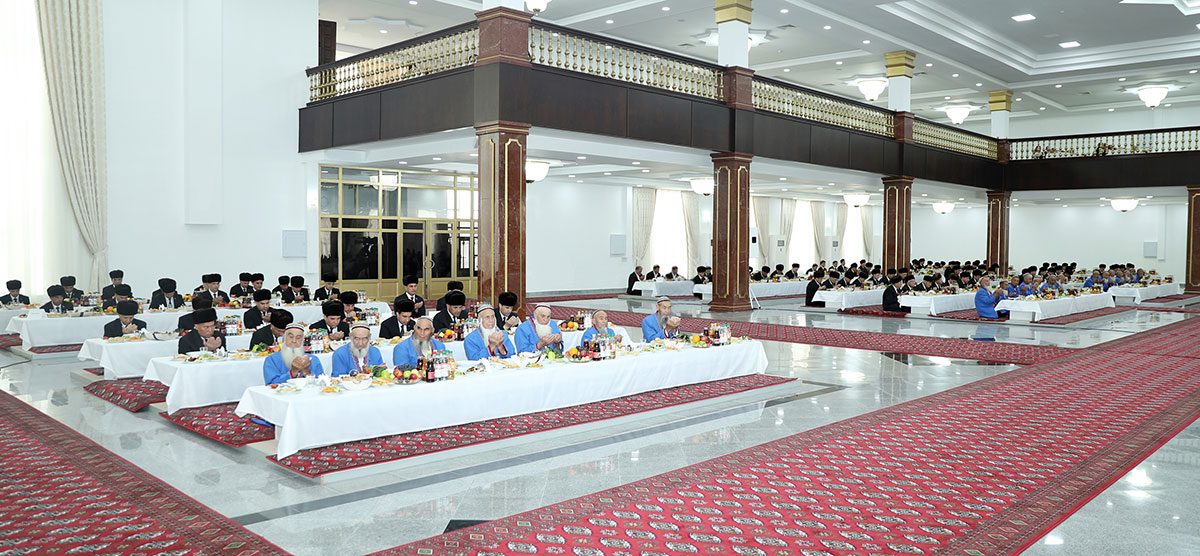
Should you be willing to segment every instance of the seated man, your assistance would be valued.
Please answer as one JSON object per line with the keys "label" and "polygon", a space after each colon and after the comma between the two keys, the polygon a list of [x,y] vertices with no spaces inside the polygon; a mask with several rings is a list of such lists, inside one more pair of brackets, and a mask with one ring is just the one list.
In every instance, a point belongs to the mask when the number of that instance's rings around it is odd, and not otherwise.
{"label": "seated man", "polygon": [[671,315],[672,306],[669,297],[660,297],[656,305],[656,312],[644,318],[641,325],[644,342],[650,342],[656,339],[673,338],[680,332],[681,318]]}
{"label": "seated man", "polygon": [[202,290],[196,293],[192,298],[201,297],[208,297],[212,299],[215,306],[228,304],[230,300],[229,294],[219,289],[222,278],[219,273],[204,274],[201,281],[203,281]]}
{"label": "seated man", "polygon": [[336,279],[336,275],[327,274],[322,277],[323,286],[313,292],[313,300],[318,301],[322,301],[328,299],[336,299],[341,290],[335,287]]}
{"label": "seated man", "polygon": [[784,278],[788,280],[797,280],[801,278],[801,272],[799,263],[794,263],[791,265],[791,269],[784,274]]}
{"label": "seated man", "polygon": [[581,343],[592,339],[597,336],[612,336],[618,344],[623,342],[623,337],[615,332],[609,325],[606,312],[602,310],[593,312],[591,320],[592,324],[583,334],[581,338]]}
{"label": "seated man", "polygon": [[776,264],[774,270],[768,275],[768,279],[781,278],[785,275],[785,268],[783,264]]}
{"label": "seated man", "polygon": [[751,281],[764,281],[768,279],[771,271],[770,267],[763,265],[760,270],[751,274]]}
{"label": "seated man", "polygon": [[892,312],[902,312],[907,313],[911,311],[910,307],[900,305],[898,298],[900,294],[899,289],[899,285],[901,282],[901,278],[897,276],[892,278],[892,282],[887,287],[884,291],[882,301],[882,310]]}
{"label": "seated man", "polygon": [[251,290],[249,295],[252,295],[256,291],[263,290],[265,277],[263,273],[254,273],[251,277]]}
{"label": "seated man", "polygon": [[146,322],[135,318],[139,309],[138,302],[131,300],[126,300],[117,303],[117,310],[118,318],[108,323],[104,326],[104,337],[109,338],[119,337],[127,334],[131,334],[146,328]]}
{"label": "seated man", "polygon": [[446,296],[439,300],[439,305],[444,303],[444,309],[439,310],[432,322],[437,332],[453,328],[462,319],[466,317],[465,312],[466,297],[464,293],[460,291],[449,291]]}
{"label": "seated man", "polygon": [[286,275],[278,276],[278,285],[271,290],[272,294],[276,294],[277,293],[281,295],[285,290],[289,289],[290,277]]}
{"label": "seated man", "polygon": [[505,331],[515,330],[522,323],[516,311],[516,306],[519,302],[517,295],[512,292],[503,292],[498,297],[497,319],[501,329]]}
{"label": "seated man", "polygon": [[115,294],[115,288],[123,283],[123,271],[119,269],[110,271],[109,273],[111,284],[106,286],[102,290],[102,301],[109,301]]}
{"label": "seated man", "polygon": [[832,285],[831,289],[848,287],[849,285],[847,281],[841,276],[840,272],[832,269],[829,273],[829,281]]}
{"label": "seated man", "polygon": [[1000,285],[1008,284],[1005,288],[1006,293],[1006,297],[1018,297],[1017,280],[1015,279],[1012,281],[1002,281]]}
{"label": "seated man", "polygon": [[402,296],[395,297],[392,308],[393,314],[382,322],[380,328],[380,339],[389,339],[404,336],[411,332],[414,324],[413,317],[414,308],[412,302]]}
{"label": "seated man", "polygon": [[825,279],[825,270],[818,269],[814,273],[812,278],[808,283],[806,287],[806,294],[805,305],[812,307],[826,307],[825,301],[815,301],[817,291],[832,289],[831,285]]}
{"label": "seated man", "polygon": [[396,346],[393,351],[393,366],[407,365],[416,368],[419,359],[429,359],[433,351],[440,351],[445,349],[444,344],[433,338],[434,330],[432,319],[426,317],[419,317],[415,325],[412,335]]}
{"label": "seated man", "polygon": [[305,334],[303,326],[297,323],[288,324],[283,336],[284,342],[279,352],[270,355],[264,360],[263,369],[264,383],[268,385],[284,383],[291,378],[299,378],[321,374],[323,370],[320,361],[317,357],[304,352],[304,342]]}
{"label": "seated man", "polygon": [[[436,302],[436,310],[443,312],[447,311],[447,301],[448,297],[455,293],[463,294],[464,301],[461,305],[465,306],[465,293],[462,291],[464,287],[463,283],[456,280],[452,280],[447,283],[448,292]],[[458,311],[454,313],[457,318],[465,318],[465,315],[460,315]]]}
{"label": "seated man", "polygon": [[668,281],[673,281],[678,280],[683,278],[680,273],[678,266],[672,266],[671,271],[664,276],[664,279]]}
{"label": "seated man", "polygon": [[281,309],[271,311],[269,323],[265,326],[261,327],[252,334],[249,345],[252,348],[261,345],[267,348],[275,346],[283,336],[286,329],[293,322],[294,318],[289,311]]}
{"label": "seated man", "polygon": [[697,267],[697,272],[696,276],[692,278],[692,282],[697,285],[709,283],[709,280],[706,274],[706,267],[702,265]]}
{"label": "seated man", "polygon": [[229,295],[235,299],[240,299],[251,296],[255,289],[250,285],[253,275],[247,272],[241,272],[239,275],[239,283],[232,286]]}
{"label": "seated man", "polygon": [[193,312],[182,314],[177,321],[177,330],[189,331],[194,328],[193,316],[196,311],[212,308],[212,300],[207,297],[193,299],[191,307]]}
{"label": "seated man", "polygon": [[73,305],[70,301],[65,299],[65,288],[59,285],[54,285],[47,288],[47,295],[51,300],[41,306],[41,310],[49,314],[57,314],[69,312],[73,310]]}
{"label": "seated man", "polygon": [[645,274],[644,281],[653,281],[662,276],[660,269],[660,265],[655,264],[657,265],[653,265],[651,271]]}
{"label": "seated man", "polygon": [[162,278],[158,280],[159,291],[153,294],[151,299],[150,306],[151,309],[175,309],[183,307],[185,303],[182,296],[178,294],[176,281],[169,278]]}
{"label": "seated man", "polygon": [[404,277],[403,285],[404,283],[405,292],[400,295],[412,302],[414,309],[412,314],[413,318],[418,318],[426,315],[425,305],[425,301],[421,296],[417,295],[418,283],[416,276],[409,275]]}
{"label": "seated man", "polygon": [[217,313],[215,309],[208,308],[192,312],[193,329],[182,337],[178,343],[178,354],[184,354],[196,351],[207,351],[214,352],[226,345],[224,334],[216,328]]}
{"label": "seated man", "polygon": [[17,304],[22,305],[26,305],[30,304],[30,298],[20,293],[23,283],[19,280],[10,280],[5,283],[9,294],[0,297],[0,304],[7,305],[12,305]]}
{"label": "seated man", "polygon": [[358,302],[358,294],[354,291],[342,291],[334,296],[334,299],[342,303],[345,314],[345,321],[354,322],[359,319],[359,314],[357,313],[356,306]]}
{"label": "seated man", "polygon": [[78,305],[82,300],[84,293],[82,290],[76,288],[76,277],[72,276],[61,276],[59,285],[63,286],[66,294],[65,299],[69,301],[74,305]]}
{"label": "seated man", "polygon": [[490,357],[509,358],[516,354],[516,350],[507,333],[503,330],[497,327],[497,318],[495,309],[489,306],[482,306],[478,312],[480,327],[464,339],[464,347],[467,359],[471,361],[485,359]]}
{"label": "seated man", "polygon": [[884,278],[881,271],[877,266],[870,271],[870,276],[867,283],[872,286],[883,286],[889,284],[890,280]]}
{"label": "seated man", "polygon": [[245,329],[254,330],[270,322],[271,309],[270,305],[271,299],[271,295],[269,291],[265,290],[258,290],[253,293],[253,298],[254,306],[245,312],[243,318],[243,325]]}
{"label": "seated man", "polygon": [[344,307],[339,301],[326,301],[322,306],[323,319],[312,323],[309,327],[310,330],[319,330],[324,331],[329,340],[334,341],[341,340],[348,336],[350,331],[349,324],[344,321]]}
{"label": "seated man", "polygon": [[351,330],[349,343],[335,350],[332,356],[332,376],[340,376],[355,373],[369,373],[371,367],[384,364],[379,349],[371,344],[371,335],[370,328],[365,325],[356,325]]}
{"label": "seated man", "polygon": [[980,282],[980,286],[975,295],[975,305],[977,314],[980,318],[993,319],[998,319],[1001,314],[1007,314],[1007,311],[1002,311],[998,313],[995,308],[998,303],[1005,298],[1006,292],[1000,289],[993,293],[989,290],[992,280],[988,277],[983,277]]}
{"label": "seated man", "polygon": [[532,317],[517,328],[515,336],[516,349],[519,353],[532,352],[539,352],[548,347],[560,350],[562,349],[562,334],[557,324],[551,320],[551,308],[542,304],[534,309]]}
{"label": "seated man", "polygon": [[903,286],[899,288],[899,292],[903,294],[920,291],[920,285],[917,280],[916,277],[911,275],[906,278],[897,273],[893,278],[899,278],[903,284]]}
{"label": "seated man", "polygon": [[642,271],[643,270],[641,266],[636,266],[633,272],[628,276],[627,283],[627,289],[626,291],[627,295],[641,295],[640,290],[635,290],[634,287],[638,281],[644,281],[644,275]]}
{"label": "seated man", "polygon": [[304,280],[303,276],[292,276],[289,280],[289,287],[282,292],[281,296],[283,303],[298,303],[311,301],[308,289],[304,287]]}
{"label": "seated man", "polygon": [[1027,272],[1022,275],[1021,284],[1017,288],[1018,294],[1021,296],[1035,295],[1037,291],[1034,287],[1032,274]]}
{"label": "seated man", "polygon": [[114,289],[114,295],[103,303],[102,308],[106,310],[111,307],[115,308],[117,303],[132,298],[132,291],[130,286],[126,284],[119,284]]}

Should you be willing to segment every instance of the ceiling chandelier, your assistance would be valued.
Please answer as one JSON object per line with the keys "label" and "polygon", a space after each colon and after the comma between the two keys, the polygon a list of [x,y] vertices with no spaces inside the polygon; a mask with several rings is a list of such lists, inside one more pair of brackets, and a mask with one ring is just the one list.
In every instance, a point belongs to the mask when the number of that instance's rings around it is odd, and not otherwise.
{"label": "ceiling chandelier", "polygon": [[867,100],[872,102],[876,101],[888,85],[887,79],[880,77],[859,79],[856,84],[860,92]]}
{"label": "ceiling chandelier", "polygon": [[947,214],[953,211],[955,207],[955,203],[951,202],[936,202],[932,204],[933,210],[939,214]]}
{"label": "ceiling chandelier", "polygon": [[843,194],[844,203],[857,208],[867,204],[870,199],[870,195],[866,193],[847,193]]}
{"label": "ceiling chandelier", "polygon": [[526,182],[531,183],[540,181],[546,178],[552,163],[545,161],[528,159],[525,164]]}
{"label": "ceiling chandelier", "polygon": [[1128,212],[1136,208],[1139,203],[1138,199],[1114,199],[1116,198],[1110,200],[1111,207],[1115,210],[1124,213]]}
{"label": "ceiling chandelier", "polygon": [[696,193],[706,196],[710,196],[714,192],[715,186],[715,180],[711,177],[688,178],[692,190]]}
{"label": "ceiling chandelier", "polygon": [[976,107],[969,105],[951,105],[943,108],[943,110],[950,119],[955,125],[962,124],[966,118]]}
{"label": "ceiling chandelier", "polygon": [[1165,99],[1169,91],[1169,87],[1162,85],[1148,85],[1137,88],[1137,93],[1140,99],[1144,102],[1146,106],[1152,109],[1157,107]]}
{"label": "ceiling chandelier", "polygon": [[525,3],[528,9],[536,14],[544,11],[547,7],[551,0],[526,0]]}

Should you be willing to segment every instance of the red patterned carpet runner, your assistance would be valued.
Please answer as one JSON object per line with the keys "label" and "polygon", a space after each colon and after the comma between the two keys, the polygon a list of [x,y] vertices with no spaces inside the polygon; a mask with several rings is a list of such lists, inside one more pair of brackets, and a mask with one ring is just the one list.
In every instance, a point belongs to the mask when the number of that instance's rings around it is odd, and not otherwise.
{"label": "red patterned carpet runner", "polygon": [[947,312],[936,315],[930,315],[940,318],[959,320],[994,322],[1003,322],[1008,320],[1008,316],[1002,316],[998,319],[991,319],[981,318],[976,310],[972,309],[968,310]]}
{"label": "red patterned carpet runner", "polygon": [[1194,294],[1177,294],[1175,295],[1165,296],[1142,301],[1145,303],[1164,303],[1190,300],[1199,297],[1200,295]]}
{"label": "red patterned carpet runner", "polygon": [[28,350],[30,353],[39,354],[66,353],[67,352],[76,352],[80,350],[83,344],[67,344],[65,345],[45,346],[33,347]]}
{"label": "red patterned carpet runner", "polygon": [[235,403],[224,403],[205,407],[182,409],[171,415],[164,411],[159,413],[163,418],[187,429],[227,445],[239,447],[254,443],[273,439],[275,437],[273,428],[253,422],[250,417],[239,417],[234,414]]}
{"label": "red patterned carpet runner", "polygon": [[875,316],[897,318],[906,318],[909,313],[902,312],[884,311],[882,307],[869,306],[865,307],[856,307],[839,309],[837,313],[853,315]]}
{"label": "red patterned carpet runner", "polygon": [[87,368],[81,369],[84,371],[97,376],[103,376],[105,370],[101,367],[95,367],[91,368]]}
{"label": "red patterned carpet runner", "polygon": [[286,552],[178,491],[74,431],[6,393],[0,392],[0,461],[4,462],[0,477],[0,553],[9,554],[64,555],[68,554],[155,555],[233,555],[244,556],[282,554]]}
{"label": "red patterned carpet runner", "polygon": [[1200,416],[1200,358],[1154,354],[1163,338],[1200,338],[1200,321],[1188,320],[1148,333],[1068,354],[1052,361],[1023,368],[623,486],[388,550],[380,554],[445,556],[471,554],[660,554],[783,555],[956,554],[991,556],[1018,554]]}
{"label": "red patterned carpet runner", "polygon": [[[1052,346],[1030,345],[948,338],[944,338],[783,325],[766,323],[751,323],[737,321],[729,323],[733,334],[762,340],[777,341],[886,352],[902,353],[1025,365],[1058,357],[1075,350]],[[611,323],[623,326],[639,326],[646,315],[624,311],[606,310]],[[681,328],[693,332],[705,329],[716,320],[684,317]],[[590,311],[587,309],[552,306],[552,317],[560,319],[575,315],[577,311]]]}
{"label": "red patterned carpet runner", "polygon": [[115,380],[99,380],[84,386],[85,391],[131,412],[136,412],[153,403],[161,403],[166,401],[167,385],[154,381],[145,381],[139,378]]}
{"label": "red patterned carpet runner", "polygon": [[0,336],[0,349],[4,349],[19,346],[21,345],[21,340],[19,334],[5,334]]}
{"label": "red patterned carpet runner", "polygon": [[554,410],[413,433],[366,440],[301,451],[282,460],[269,456],[270,460],[309,477],[476,444],[645,412],[791,382],[796,379],[757,374],[718,381],[690,385],[644,393],[631,396]]}
{"label": "red patterned carpet runner", "polygon": [[527,299],[527,303],[533,304],[568,301],[585,300],[604,299],[615,298],[624,293],[624,292],[618,293],[583,294],[575,295],[554,296],[540,297],[532,297]]}

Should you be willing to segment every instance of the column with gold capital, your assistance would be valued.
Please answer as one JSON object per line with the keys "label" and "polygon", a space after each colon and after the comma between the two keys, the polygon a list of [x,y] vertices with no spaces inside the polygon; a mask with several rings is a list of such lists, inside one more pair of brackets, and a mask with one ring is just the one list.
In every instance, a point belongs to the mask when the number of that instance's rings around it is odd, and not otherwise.
{"label": "column with gold capital", "polygon": [[713,294],[710,310],[716,312],[746,311],[750,309],[749,293],[750,223],[750,164],[752,156],[740,153],[718,153],[712,155],[715,183],[713,209],[713,265],[714,269]]}

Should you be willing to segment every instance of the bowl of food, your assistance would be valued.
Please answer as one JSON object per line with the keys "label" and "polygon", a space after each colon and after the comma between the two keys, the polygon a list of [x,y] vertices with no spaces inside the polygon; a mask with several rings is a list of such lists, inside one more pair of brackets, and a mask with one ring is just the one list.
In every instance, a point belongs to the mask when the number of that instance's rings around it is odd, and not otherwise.
{"label": "bowl of food", "polygon": [[356,378],[344,377],[341,383],[342,387],[349,391],[359,391],[369,389],[372,385],[372,377]]}
{"label": "bowl of food", "polygon": [[179,336],[171,332],[154,332],[150,335],[154,340],[163,341],[175,340],[179,338]]}
{"label": "bowl of food", "polygon": [[298,377],[294,378],[291,378],[286,381],[290,385],[298,388],[307,385],[308,381],[308,377]]}

